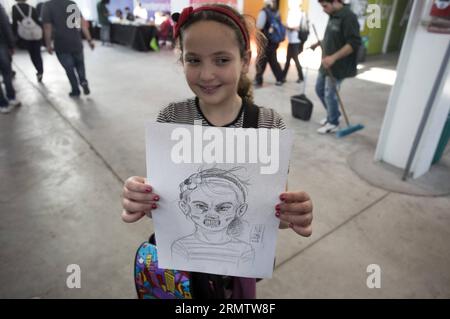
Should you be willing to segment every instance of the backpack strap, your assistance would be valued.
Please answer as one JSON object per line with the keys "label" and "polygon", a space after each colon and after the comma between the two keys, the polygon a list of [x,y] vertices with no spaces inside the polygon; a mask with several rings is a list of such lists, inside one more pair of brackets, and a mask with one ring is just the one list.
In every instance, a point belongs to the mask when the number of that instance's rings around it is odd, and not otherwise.
{"label": "backpack strap", "polygon": [[29,8],[28,17],[30,18],[32,14],[32,8],[30,5]]}
{"label": "backpack strap", "polygon": [[19,4],[15,4],[14,7],[18,10],[19,14],[23,17],[21,18],[26,18],[26,16],[20,8]]}
{"label": "backpack strap", "polygon": [[244,105],[243,104],[244,109],[244,113],[243,128],[258,128],[259,109],[260,108],[253,104],[253,103],[249,104],[247,101],[243,101]]}
{"label": "backpack strap", "polygon": [[270,9],[267,8],[263,8],[264,13],[265,11],[266,17],[266,21],[263,30],[263,32],[266,36],[266,34],[270,28],[272,23],[273,23],[273,15]]}

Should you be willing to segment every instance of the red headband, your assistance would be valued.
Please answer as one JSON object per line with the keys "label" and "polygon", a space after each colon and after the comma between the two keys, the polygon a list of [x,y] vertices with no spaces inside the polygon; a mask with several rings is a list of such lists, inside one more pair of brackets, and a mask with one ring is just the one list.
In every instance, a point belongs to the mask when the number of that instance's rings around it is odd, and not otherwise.
{"label": "red headband", "polygon": [[184,8],[178,19],[174,27],[174,36],[176,39],[179,35],[181,27],[186,23],[191,15],[198,12],[205,11],[214,11],[225,15],[231,19],[236,23],[240,30],[244,38],[247,50],[251,49],[249,43],[249,38],[245,27],[238,17],[236,16],[234,12],[229,9],[223,7],[209,6],[203,6],[195,9],[192,7],[188,7]]}

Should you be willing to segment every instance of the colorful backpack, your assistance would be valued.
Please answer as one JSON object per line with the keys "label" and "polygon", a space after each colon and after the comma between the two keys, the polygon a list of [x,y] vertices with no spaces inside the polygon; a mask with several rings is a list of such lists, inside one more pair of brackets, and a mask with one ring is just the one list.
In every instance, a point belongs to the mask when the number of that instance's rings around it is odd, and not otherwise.
{"label": "colorful backpack", "polygon": [[191,286],[191,274],[190,272],[158,268],[157,246],[149,242],[145,242],[138,248],[135,263],[135,284],[137,293],[139,299],[192,299]]}
{"label": "colorful backpack", "polygon": [[[137,250],[135,261],[135,286],[139,299],[224,299],[227,286],[231,284],[231,278],[227,282],[223,276],[211,274],[159,268],[158,265],[157,248],[155,242],[155,237],[153,233],[148,242],[143,243]],[[248,291],[246,279],[244,279],[243,286],[240,282],[236,284],[235,296],[239,297]],[[253,295],[250,282],[250,296]]]}
{"label": "colorful backpack", "polygon": [[254,299],[256,295],[256,280],[252,278],[230,277],[225,277],[220,275],[167,269],[162,269],[158,267],[157,249],[155,243],[155,238],[153,234],[149,241],[142,244],[137,251],[135,261],[135,286],[139,299],[223,299],[227,298],[236,299]]}

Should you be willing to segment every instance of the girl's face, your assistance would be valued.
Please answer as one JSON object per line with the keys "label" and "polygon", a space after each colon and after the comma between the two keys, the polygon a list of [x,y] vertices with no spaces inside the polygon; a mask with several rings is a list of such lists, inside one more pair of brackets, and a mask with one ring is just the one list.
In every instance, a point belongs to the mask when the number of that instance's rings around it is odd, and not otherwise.
{"label": "girl's face", "polygon": [[200,21],[192,25],[183,32],[183,58],[184,70],[188,85],[204,104],[222,106],[234,102],[238,97],[237,93],[239,81],[241,74],[247,73],[249,68],[249,58],[242,59],[240,53],[236,35],[233,29],[223,24],[212,21]]}
{"label": "girl's face", "polygon": [[235,193],[231,190],[222,186],[215,186],[213,192],[204,186],[198,186],[190,195],[190,201],[188,202],[191,219],[200,227],[209,231],[219,231],[226,230],[229,225],[239,212],[240,205]]}

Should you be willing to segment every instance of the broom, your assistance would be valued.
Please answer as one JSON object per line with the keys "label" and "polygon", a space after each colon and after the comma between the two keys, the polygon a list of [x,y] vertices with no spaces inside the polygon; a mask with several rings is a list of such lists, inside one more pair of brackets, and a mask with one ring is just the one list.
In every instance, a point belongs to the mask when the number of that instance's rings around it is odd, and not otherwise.
{"label": "broom", "polygon": [[[337,82],[330,69],[326,68],[324,68],[326,71],[335,89],[338,98],[339,104],[340,107],[344,116],[347,127],[341,129],[336,132],[336,136],[339,138],[344,137],[351,134],[355,132],[363,129],[364,127],[362,124],[350,125],[350,122],[344,107],[344,105],[339,93],[337,86]],[[312,27],[319,44],[323,53],[323,48],[322,43],[319,37],[315,27],[312,23]]]}

